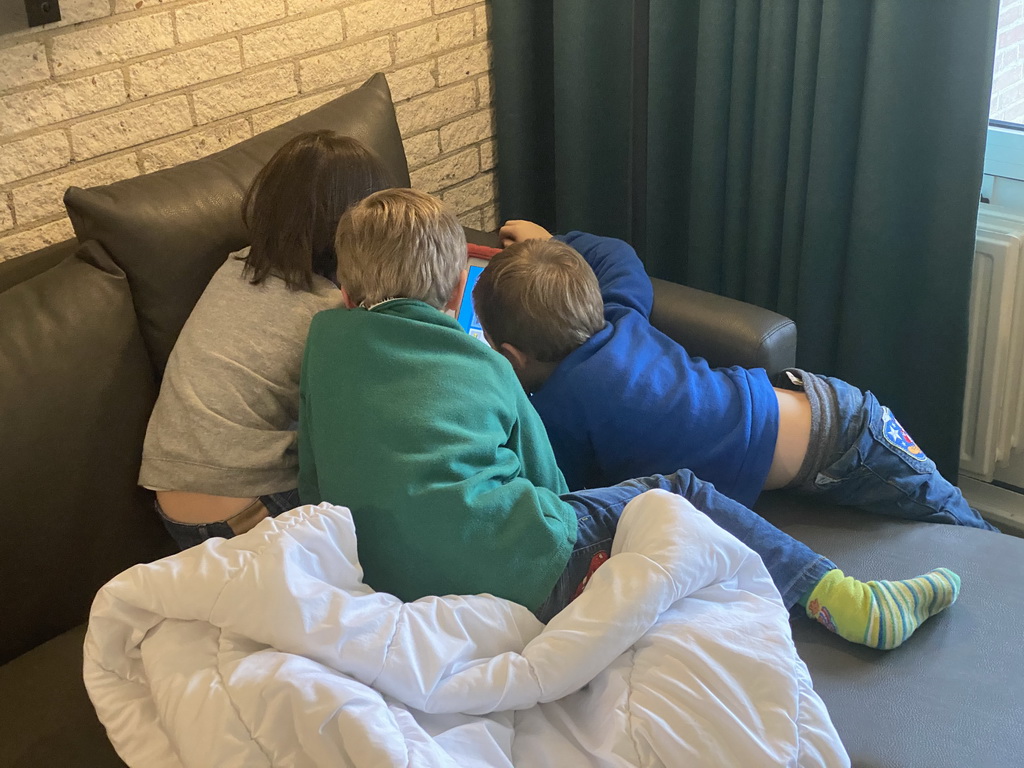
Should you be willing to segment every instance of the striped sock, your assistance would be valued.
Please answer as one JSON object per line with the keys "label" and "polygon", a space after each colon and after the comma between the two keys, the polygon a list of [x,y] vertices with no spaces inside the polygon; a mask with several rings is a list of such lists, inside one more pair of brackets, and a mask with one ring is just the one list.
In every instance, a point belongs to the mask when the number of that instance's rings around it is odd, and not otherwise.
{"label": "striped sock", "polygon": [[840,569],[830,570],[800,602],[806,609],[807,616],[817,621],[831,631],[852,642],[886,650],[898,647],[928,618],[944,610],[956,601],[960,587],[960,577],[947,568],[939,568],[921,576],[901,581],[872,581],[865,583],[844,575]]}

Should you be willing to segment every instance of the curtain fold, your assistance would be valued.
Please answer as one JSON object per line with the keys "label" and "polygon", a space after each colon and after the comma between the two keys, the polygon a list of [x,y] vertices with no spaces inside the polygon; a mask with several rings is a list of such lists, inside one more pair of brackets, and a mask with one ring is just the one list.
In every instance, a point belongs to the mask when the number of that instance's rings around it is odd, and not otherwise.
{"label": "curtain fold", "polygon": [[[492,0],[501,208],[506,218],[533,218],[557,231],[578,228],[626,239],[637,247],[652,274],[774,309],[796,319],[799,331],[798,365],[874,390],[950,477],[957,469],[966,359],[967,315],[976,213],[981,180],[998,0],[649,0],[607,4],[529,0]],[[643,146],[643,167],[630,152]]]}

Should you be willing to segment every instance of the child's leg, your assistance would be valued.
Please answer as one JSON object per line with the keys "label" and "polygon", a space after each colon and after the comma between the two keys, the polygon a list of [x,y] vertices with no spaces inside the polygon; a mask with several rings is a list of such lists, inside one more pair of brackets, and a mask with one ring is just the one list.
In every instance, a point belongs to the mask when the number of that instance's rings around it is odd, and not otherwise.
{"label": "child's leg", "polygon": [[622,509],[637,493],[632,493],[625,499],[623,494],[612,493],[602,496],[602,492],[613,489],[600,489],[594,492],[585,491],[578,494],[567,494],[561,497],[576,511],[578,526],[576,543],[565,568],[549,595],[534,613],[541,622],[546,623],[569,604],[585,587],[590,575],[610,556],[612,542]]}
{"label": "child's leg", "polygon": [[658,488],[683,496],[718,525],[732,534],[759,554],[781,594],[784,603],[789,610],[828,573],[837,567],[833,563],[783,532],[751,510],[716,491],[712,485],[698,479],[687,469],[676,473],[629,480],[612,487],[579,491],[561,496],[575,509],[580,525],[577,543],[568,565],[551,596],[537,615],[549,618],[570,602],[590,571],[607,557],[622,510],[628,502],[645,491]]}
{"label": "child's leg", "polygon": [[625,481],[615,488],[634,489],[634,495],[656,487],[682,496],[719,526],[730,533],[760,555],[787,608],[791,609],[823,576],[837,567],[831,561],[782,531],[752,510],[717,491],[712,484],[699,479],[689,470],[680,470],[669,475],[657,475]]}
{"label": "child's leg", "polygon": [[960,579],[947,569],[903,582],[861,582],[846,576],[828,559],[817,554],[746,507],[716,491],[712,485],[696,478],[688,469],[676,473],[629,480],[612,487],[571,493],[561,497],[575,508],[580,525],[577,543],[568,565],[553,592],[537,614],[542,621],[548,621],[577,595],[593,572],[608,557],[618,520],[625,505],[639,494],[657,487],[684,497],[721,527],[735,536],[760,555],[789,610],[799,602],[806,610],[806,614],[845,639],[878,648],[896,648],[927,618],[955,602]]}
{"label": "child's leg", "polygon": [[804,466],[791,487],[798,492],[823,498],[838,504],[855,506],[874,513],[922,521],[960,525],[996,530],[968,505],[959,489],[947,481],[886,408],[869,392],[863,392],[842,380],[793,370],[812,405],[812,440]]}

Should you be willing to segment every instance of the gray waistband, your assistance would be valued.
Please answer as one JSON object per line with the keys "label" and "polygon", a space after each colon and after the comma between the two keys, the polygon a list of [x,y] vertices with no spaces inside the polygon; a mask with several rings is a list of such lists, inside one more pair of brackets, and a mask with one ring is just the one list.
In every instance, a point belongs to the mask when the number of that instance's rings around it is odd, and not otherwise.
{"label": "gray waistband", "polygon": [[831,463],[836,444],[838,428],[838,402],[834,390],[825,378],[796,368],[790,368],[783,372],[792,386],[785,387],[805,391],[809,401],[811,412],[811,427],[808,449],[801,466],[794,479],[786,488],[797,488],[813,482],[820,471]]}

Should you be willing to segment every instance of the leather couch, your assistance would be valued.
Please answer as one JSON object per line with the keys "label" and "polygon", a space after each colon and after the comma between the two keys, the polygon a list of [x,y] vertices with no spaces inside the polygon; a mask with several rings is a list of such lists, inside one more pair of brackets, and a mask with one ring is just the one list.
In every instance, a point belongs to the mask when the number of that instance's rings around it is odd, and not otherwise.
{"label": "leather couch", "polygon": [[[242,192],[259,167],[290,135],[313,128],[334,128],[373,145],[398,178],[407,183],[408,171],[384,76],[374,76],[363,87],[286,124],[202,160],[103,187],[69,190],[64,198],[78,238],[0,264],[0,508],[4,515],[0,547],[0,591],[3,607],[0,640],[0,766],[122,766],[95,717],[81,682],[81,646],[90,599],[102,583],[131,564],[168,555],[174,549],[152,510],[152,495],[136,486],[143,435],[167,356],[189,311],[225,255],[246,242],[238,210]],[[959,604],[926,624],[903,648],[882,653],[845,643],[803,618],[792,623],[797,644],[857,766],[1012,766],[1024,761],[1020,723],[1024,714],[1021,574],[1024,540],[985,532],[883,519],[775,494],[758,503],[764,514],[859,577],[906,577],[943,564],[960,572],[964,585]],[[737,302],[655,279],[654,323],[714,364],[762,366],[775,371],[794,363],[797,330],[788,318]],[[470,232],[471,240],[492,244],[495,236]]]}

